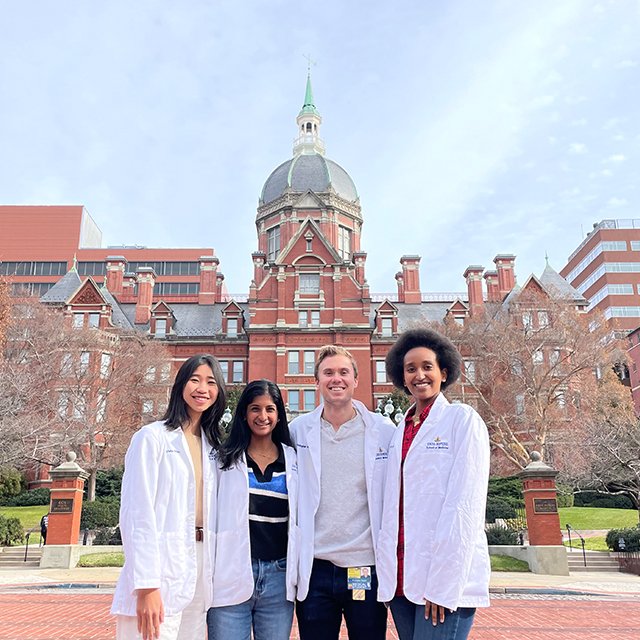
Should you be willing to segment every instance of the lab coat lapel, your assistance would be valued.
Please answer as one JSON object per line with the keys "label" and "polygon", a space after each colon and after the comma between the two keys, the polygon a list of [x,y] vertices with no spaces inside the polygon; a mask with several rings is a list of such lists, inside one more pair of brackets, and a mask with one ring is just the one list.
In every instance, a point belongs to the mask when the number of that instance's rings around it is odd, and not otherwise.
{"label": "lab coat lapel", "polygon": [[428,435],[434,423],[437,421],[440,414],[445,407],[449,405],[449,403],[441,392],[434,402],[434,403],[424,424],[420,428],[414,439],[409,451],[418,446],[421,441]]}

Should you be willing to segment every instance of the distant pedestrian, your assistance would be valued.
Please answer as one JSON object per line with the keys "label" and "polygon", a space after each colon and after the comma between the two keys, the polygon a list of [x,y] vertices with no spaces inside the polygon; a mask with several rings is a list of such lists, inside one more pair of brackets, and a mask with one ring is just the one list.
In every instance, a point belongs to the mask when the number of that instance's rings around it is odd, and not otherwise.
{"label": "distant pedestrian", "polygon": [[48,526],[48,521],[49,515],[47,512],[41,519],[40,524],[42,543],[44,546],[46,543],[47,532]]}

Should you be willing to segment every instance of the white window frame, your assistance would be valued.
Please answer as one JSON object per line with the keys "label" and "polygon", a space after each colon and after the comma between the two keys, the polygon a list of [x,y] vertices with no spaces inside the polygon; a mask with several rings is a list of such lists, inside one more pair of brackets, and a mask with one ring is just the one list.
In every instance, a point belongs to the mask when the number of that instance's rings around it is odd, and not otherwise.
{"label": "white window frame", "polygon": [[303,371],[304,375],[313,375],[315,368],[315,352],[310,350],[306,350],[302,353],[304,354],[303,367]]}
{"label": "white window frame", "polygon": [[300,412],[300,394],[298,389],[289,389],[288,392],[288,400],[289,410],[293,412]]}
{"label": "white window frame", "polygon": [[233,361],[233,383],[237,384],[238,383],[242,383],[244,378],[244,361]]}
{"label": "white window frame", "polygon": [[280,251],[280,226],[276,226],[267,230],[267,260],[270,262],[274,262],[279,255]]}
{"label": "white window frame", "polygon": [[384,360],[375,360],[376,370],[376,384],[387,384],[387,380],[386,369]]}
{"label": "white window frame", "polygon": [[288,351],[288,359],[287,373],[291,375],[299,375],[300,371],[300,352],[296,350]]}
{"label": "white window frame", "polygon": [[161,338],[166,336],[167,330],[167,318],[157,318],[156,321],[155,334],[157,338]]}
{"label": "white window frame", "polygon": [[300,293],[307,293],[316,294],[320,292],[320,274],[316,272],[312,273],[302,272],[299,277],[299,289]]}
{"label": "white window frame", "polygon": [[315,409],[315,389],[305,389],[303,393],[304,411],[311,411]]}
{"label": "white window frame", "polygon": [[381,337],[393,337],[393,318],[387,317],[383,317],[381,320]]}

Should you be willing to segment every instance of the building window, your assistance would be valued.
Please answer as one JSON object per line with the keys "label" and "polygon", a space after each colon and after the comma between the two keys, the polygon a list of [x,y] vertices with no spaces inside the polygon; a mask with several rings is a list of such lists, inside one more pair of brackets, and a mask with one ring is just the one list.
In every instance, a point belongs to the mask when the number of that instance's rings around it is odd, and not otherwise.
{"label": "building window", "polygon": [[311,389],[306,389],[308,390],[304,390],[304,411],[312,411],[315,407],[315,390]]}
{"label": "building window", "polygon": [[338,252],[343,259],[344,260],[351,260],[351,230],[345,227],[339,226],[338,229]]}
{"label": "building window", "polygon": [[145,415],[151,415],[153,412],[153,407],[154,405],[153,400],[144,400],[142,404],[142,413]]}
{"label": "building window", "polygon": [[85,351],[80,354],[80,359],[79,374],[84,375],[87,371],[89,367],[90,353]]}
{"label": "building window", "polygon": [[627,246],[625,241],[606,241],[602,243],[602,251],[627,251]]}
{"label": "building window", "polygon": [[150,366],[147,370],[145,376],[146,383],[147,382],[155,382],[156,376],[156,367],[154,366]]}
{"label": "building window", "polygon": [[532,361],[534,366],[538,366],[543,364],[544,360],[544,355],[542,351],[542,350],[537,349],[539,350],[534,351],[532,355]]}
{"label": "building window", "polygon": [[153,292],[154,296],[178,296],[197,295],[199,292],[199,283],[188,283],[166,282],[158,282],[160,283],[155,283]]}
{"label": "building window", "polygon": [[288,374],[299,374],[299,351],[288,351]]}
{"label": "building window", "polygon": [[299,412],[299,390],[288,390],[288,398],[289,410],[292,412]]}
{"label": "building window", "polygon": [[200,266],[198,262],[165,262],[162,276],[163,275],[172,276],[195,276],[200,275]]}
{"label": "building window", "polygon": [[533,316],[532,312],[528,311],[524,311],[522,315],[523,327],[526,331],[533,328]]}
{"label": "building window", "polygon": [[76,329],[82,329],[84,325],[84,314],[82,313],[74,313],[73,316],[73,328]]}
{"label": "building window", "polygon": [[69,396],[65,393],[60,393],[58,396],[57,407],[57,411],[59,418],[63,419],[68,416],[69,404]]}
{"label": "building window", "polygon": [[61,370],[60,372],[62,377],[67,377],[71,375],[73,371],[73,357],[70,353],[66,353],[62,355],[61,364]]}
{"label": "building window", "polygon": [[376,363],[376,384],[386,384],[387,382],[386,370],[385,366],[385,362],[379,359]]}
{"label": "building window", "polygon": [[454,319],[455,323],[459,325],[464,325],[464,317],[460,316],[455,316]]}
{"label": "building window", "polygon": [[78,275],[83,276],[92,276],[96,275],[101,276],[105,275],[106,271],[106,264],[103,260],[99,262],[77,262],[77,271]]}
{"label": "building window", "polygon": [[267,231],[267,243],[268,245],[267,258],[270,263],[276,260],[280,252],[280,227],[278,226]]}
{"label": "building window", "polygon": [[543,329],[549,327],[549,317],[548,312],[544,311],[538,311],[538,324],[539,328]]}
{"label": "building window", "polygon": [[233,361],[233,383],[239,383],[243,382],[243,369],[244,369],[242,361]]}
{"label": "building window", "polygon": [[315,363],[315,351],[304,351],[304,374],[310,375],[314,373]]}
{"label": "building window", "polygon": [[555,367],[559,365],[561,360],[561,353],[559,349],[554,349],[549,352],[549,363],[550,367]]}
{"label": "building window", "polygon": [[89,326],[91,328],[97,328],[99,327],[100,315],[99,313],[90,313],[88,314]]}
{"label": "building window", "polygon": [[633,251],[640,251],[640,241],[630,241],[631,249]]}
{"label": "building window", "polygon": [[238,335],[238,318],[227,318],[227,337],[232,338],[236,338]]}
{"label": "building window", "polygon": [[464,365],[465,377],[468,382],[473,383],[476,381],[475,370],[475,361],[464,361]]}
{"label": "building window", "polygon": [[102,378],[107,378],[111,370],[111,366],[112,358],[110,354],[106,353],[101,353],[100,376]]}
{"label": "building window", "polygon": [[162,338],[166,336],[167,319],[156,319],[155,334],[157,338]]}
{"label": "building window", "polygon": [[67,262],[2,262],[0,265],[0,275],[15,276],[27,276],[31,275],[52,276],[64,275],[67,271]]}
{"label": "building window", "polygon": [[308,325],[308,312],[306,311],[299,311],[299,326],[302,327],[307,327]]}
{"label": "building window", "polygon": [[171,369],[171,365],[172,364],[168,363],[164,365],[163,365],[161,369],[161,376],[160,378],[161,382],[166,382],[170,381]]}
{"label": "building window", "polygon": [[515,395],[516,409],[516,416],[521,419],[525,413],[525,399],[524,395]]}
{"label": "building window", "polygon": [[228,361],[220,361],[219,363],[221,367],[222,371],[223,377],[224,382],[227,383],[229,382],[229,370]]}
{"label": "building window", "polygon": [[393,318],[381,318],[381,333],[382,337],[392,337],[393,333]]}
{"label": "building window", "polygon": [[320,325],[320,311],[311,311],[311,326],[314,327],[319,327]]}
{"label": "building window", "polygon": [[299,289],[301,293],[319,293],[320,289],[320,275],[317,273],[300,273],[300,284]]}
{"label": "building window", "polygon": [[106,397],[104,393],[97,393],[96,412],[96,422],[103,422],[106,417]]}

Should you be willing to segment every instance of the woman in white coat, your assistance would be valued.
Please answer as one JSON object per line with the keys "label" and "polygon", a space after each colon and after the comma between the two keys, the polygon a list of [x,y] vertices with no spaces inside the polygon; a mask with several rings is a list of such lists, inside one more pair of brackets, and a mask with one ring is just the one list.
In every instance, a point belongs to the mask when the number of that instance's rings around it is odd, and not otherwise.
{"label": "woman in white coat", "polygon": [[404,332],[386,356],[387,374],[395,386],[411,395],[414,401],[390,443],[381,532],[379,536],[377,563],[380,600],[389,602],[400,640],[463,640],[468,637],[477,607],[489,606],[490,566],[484,524],[489,465],[489,441],[486,427],[479,415],[468,405],[448,403],[440,391],[456,381],[460,374],[460,356],[451,340],[432,330],[416,329]]}
{"label": "woman in white coat", "polygon": [[208,613],[209,640],[250,640],[252,628],[255,640],[288,640],[291,630],[297,578],[296,524],[297,476],[297,461],[288,426],[283,399],[276,384],[267,380],[256,380],[247,385],[240,397],[228,439],[219,447],[217,471],[218,484],[216,564],[213,579],[213,606]]}
{"label": "woman in white coat", "polygon": [[121,498],[120,523],[125,555],[125,563],[115,591],[111,612],[117,616],[116,640],[204,640],[206,631],[206,612],[212,601],[212,567],[215,556],[215,473],[210,461],[219,440],[219,422],[226,405],[226,387],[219,363],[207,353],[190,357],[181,367],[176,377],[163,420],[144,426],[134,435],[126,455]]}

